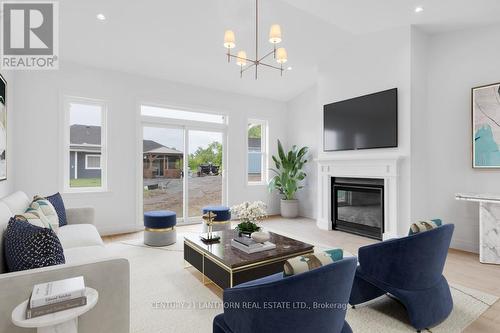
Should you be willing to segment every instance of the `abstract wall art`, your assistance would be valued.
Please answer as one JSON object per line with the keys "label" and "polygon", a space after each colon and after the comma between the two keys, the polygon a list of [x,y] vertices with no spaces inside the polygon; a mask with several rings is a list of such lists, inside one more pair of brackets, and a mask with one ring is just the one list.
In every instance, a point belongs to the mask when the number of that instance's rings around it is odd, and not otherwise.
{"label": "abstract wall art", "polygon": [[472,89],[472,108],[473,160],[473,168],[500,168],[500,83],[483,86]]}
{"label": "abstract wall art", "polygon": [[7,179],[7,123],[6,91],[7,84],[4,78],[0,74],[0,181]]}

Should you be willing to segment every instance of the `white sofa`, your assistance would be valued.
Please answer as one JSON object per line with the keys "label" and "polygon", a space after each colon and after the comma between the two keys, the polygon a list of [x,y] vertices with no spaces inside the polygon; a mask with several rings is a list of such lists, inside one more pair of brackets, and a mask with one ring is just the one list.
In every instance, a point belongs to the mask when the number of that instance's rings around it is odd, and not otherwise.
{"label": "white sofa", "polygon": [[66,264],[18,272],[7,273],[4,254],[3,234],[11,217],[25,212],[31,201],[25,193],[18,191],[0,200],[0,333],[30,332],[30,330],[17,328],[11,324],[10,317],[12,309],[28,297],[34,284],[82,275],[85,277],[86,285],[95,288],[99,293],[99,300],[95,308],[79,319],[79,332],[87,333],[110,332],[129,332],[130,285],[130,272],[128,260],[121,258],[112,258],[109,253],[94,225],[94,210],[90,208],[71,208],[66,210],[68,225],[60,227],[58,233],[64,252]]}

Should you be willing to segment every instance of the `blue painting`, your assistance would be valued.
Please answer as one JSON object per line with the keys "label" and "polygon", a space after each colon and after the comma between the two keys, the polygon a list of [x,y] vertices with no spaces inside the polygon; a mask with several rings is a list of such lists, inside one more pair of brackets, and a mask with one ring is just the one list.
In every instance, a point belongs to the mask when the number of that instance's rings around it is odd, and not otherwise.
{"label": "blue painting", "polygon": [[500,83],[472,89],[472,110],[473,132],[473,168],[500,168]]}

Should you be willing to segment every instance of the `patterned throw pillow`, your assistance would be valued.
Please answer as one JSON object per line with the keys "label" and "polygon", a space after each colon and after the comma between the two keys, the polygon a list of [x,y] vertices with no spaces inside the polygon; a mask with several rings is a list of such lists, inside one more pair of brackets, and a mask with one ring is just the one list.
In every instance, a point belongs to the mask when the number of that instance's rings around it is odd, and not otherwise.
{"label": "patterned throw pillow", "polygon": [[35,196],[30,206],[25,213],[31,213],[38,214],[44,225],[48,225],[50,229],[57,233],[59,228],[59,219],[56,211],[54,207],[48,200],[44,198],[39,196]]}
{"label": "patterned throw pillow", "polygon": [[298,274],[306,272],[329,264],[336,261],[343,259],[343,250],[338,248],[315,253],[304,255],[293,258],[286,261],[284,265],[284,276],[289,276]]}
{"label": "patterned throw pillow", "polygon": [[46,199],[52,204],[56,211],[59,219],[59,227],[67,225],[66,209],[65,208],[63,200],[61,195],[58,191],[57,193],[50,196],[47,196]]}
{"label": "patterned throw pillow", "polygon": [[62,246],[56,234],[52,230],[35,226],[21,219],[16,219],[14,216],[9,222],[6,230],[4,234],[4,252],[8,270],[11,272],[31,269],[61,264],[65,264],[65,259]]}
{"label": "patterned throw pillow", "polygon": [[433,220],[418,221],[420,222],[413,223],[410,227],[410,229],[408,235],[413,235],[422,232],[434,229],[442,225],[442,220],[440,219],[431,219]]}
{"label": "patterned throw pillow", "polygon": [[42,220],[39,213],[37,211],[31,210],[29,207],[26,213],[22,214],[15,215],[16,220],[22,220],[36,226],[50,229],[50,224],[47,223],[47,219]]}

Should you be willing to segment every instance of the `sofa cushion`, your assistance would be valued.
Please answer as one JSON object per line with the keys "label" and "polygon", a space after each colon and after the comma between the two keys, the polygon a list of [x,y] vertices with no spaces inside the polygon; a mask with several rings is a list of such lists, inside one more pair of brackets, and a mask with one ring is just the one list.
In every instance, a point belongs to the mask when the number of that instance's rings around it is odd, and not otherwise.
{"label": "sofa cushion", "polygon": [[314,253],[315,254],[309,254],[303,255],[289,259],[285,262],[284,267],[284,276],[289,276],[302,273],[327,265],[339,260],[343,259],[343,250],[338,248],[332,249]]}
{"label": "sofa cushion", "polygon": [[65,250],[70,248],[91,246],[98,245],[102,246],[103,242],[97,230],[94,225],[88,224],[77,224],[73,225],[68,225],[60,227],[58,235],[62,245]]}
{"label": "sofa cushion", "polygon": [[78,247],[74,248],[64,249],[64,254],[67,264],[79,264],[88,262],[94,260],[103,259],[112,257],[108,250],[105,246],[96,245],[94,246]]}
{"label": "sofa cushion", "polygon": [[8,196],[3,198],[2,201],[9,207],[10,211],[14,214],[21,214],[25,212],[30,205],[31,201],[25,193],[21,191],[16,191],[18,192],[13,193]]}
{"label": "sofa cushion", "polygon": [[411,235],[426,231],[431,230],[438,227],[442,225],[442,220],[440,219],[433,219],[431,220],[419,221],[411,225],[410,228],[408,235]]}
{"label": "sofa cushion", "polygon": [[13,217],[9,221],[7,229],[4,234],[5,257],[7,263],[8,271],[18,271],[56,265],[65,263],[63,249],[57,235],[50,229],[38,227],[31,224],[24,220]]}
{"label": "sofa cushion", "polygon": [[50,196],[47,196],[46,199],[52,204],[56,211],[59,219],[59,226],[62,226],[67,225],[66,209],[61,195],[58,191],[57,193]]}

